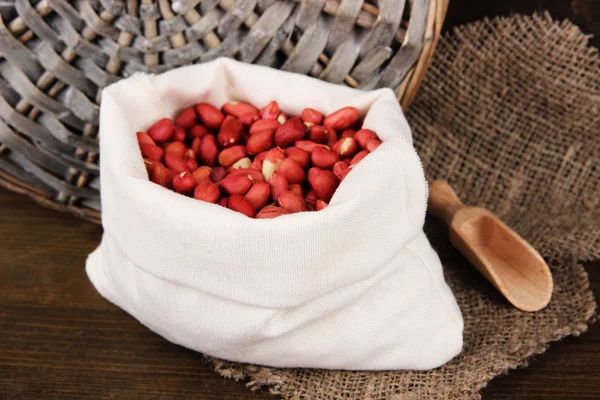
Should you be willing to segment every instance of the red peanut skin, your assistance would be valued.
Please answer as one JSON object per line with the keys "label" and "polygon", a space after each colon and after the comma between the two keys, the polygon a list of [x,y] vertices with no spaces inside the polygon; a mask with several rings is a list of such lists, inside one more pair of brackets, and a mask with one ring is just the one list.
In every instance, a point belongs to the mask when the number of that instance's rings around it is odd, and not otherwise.
{"label": "red peanut skin", "polygon": [[155,183],[164,187],[168,187],[170,175],[168,170],[164,165],[160,164],[158,164],[154,169],[151,175],[150,180]]}
{"label": "red peanut skin", "polygon": [[346,176],[350,171],[350,170],[347,164],[343,161],[339,161],[334,164],[333,168],[333,172],[340,181],[340,182],[343,181]]}
{"label": "red peanut skin", "polygon": [[197,184],[193,176],[188,172],[184,172],[175,176],[173,179],[173,187],[176,192],[186,195],[191,194],[194,190]]}
{"label": "red peanut skin", "polygon": [[336,162],[340,161],[340,156],[334,152],[328,149],[320,147],[316,147],[311,154],[311,160],[314,166],[324,169],[331,169]]}
{"label": "red peanut skin", "polygon": [[258,113],[251,112],[249,113],[245,113],[239,116],[238,120],[243,126],[248,127],[252,125],[253,123],[259,119],[259,117]]}
{"label": "red peanut skin", "polygon": [[256,212],[254,208],[251,204],[243,195],[239,194],[232,194],[229,198],[227,205],[231,210],[239,212],[251,218],[255,216]]}
{"label": "red peanut skin", "polygon": [[305,151],[297,147],[293,146],[286,149],[285,154],[288,158],[292,159],[298,163],[303,169],[307,168],[310,161],[310,155]]}
{"label": "red peanut skin", "polygon": [[206,180],[197,184],[197,185],[194,191],[194,198],[196,199],[205,201],[211,203],[216,203],[220,195],[220,191],[218,187],[215,183]]}
{"label": "red peanut skin", "polygon": [[198,169],[198,166],[194,152],[190,149],[188,151],[184,157],[185,164],[189,170],[190,171],[194,171]]}
{"label": "red peanut skin", "polygon": [[285,177],[289,184],[302,184],[305,179],[305,172],[303,168],[294,160],[290,158],[285,158],[280,164],[277,170]]}
{"label": "red peanut skin", "polygon": [[377,136],[375,132],[369,129],[360,129],[355,133],[354,138],[362,148],[366,150],[368,141],[372,139],[377,139]]}
{"label": "red peanut skin", "polygon": [[248,154],[255,155],[267,150],[273,147],[274,143],[273,136],[274,138],[274,130],[264,130],[259,132],[256,132],[250,136],[246,145]]}
{"label": "red peanut skin", "polygon": [[309,169],[308,174],[308,180],[311,185],[313,180],[320,172],[324,171],[320,168],[316,167],[313,167]]}
{"label": "red peanut skin", "polygon": [[223,197],[218,200],[217,204],[225,208],[227,208],[227,204],[228,204],[229,197]]}
{"label": "red peanut skin", "polygon": [[268,182],[256,182],[245,195],[246,198],[254,208],[254,209],[258,211],[266,204],[270,197],[271,193],[271,188]]}
{"label": "red peanut skin", "polygon": [[177,155],[178,156],[183,158],[187,150],[186,145],[180,142],[171,142],[166,146],[165,151],[167,153],[172,153]]}
{"label": "red peanut skin", "polygon": [[342,157],[350,157],[354,155],[360,149],[357,143],[353,138],[347,137],[349,138],[344,138],[339,140],[331,149]]}
{"label": "red peanut skin", "polygon": [[161,161],[163,158],[164,154],[164,150],[158,146],[157,146],[153,144],[142,143],[144,144],[140,144],[140,149],[143,156],[144,157],[151,160],[156,161]]}
{"label": "red peanut skin", "polygon": [[173,136],[171,140],[174,142],[184,142],[186,139],[186,133],[184,129],[180,127],[176,127],[174,131],[174,132]]}
{"label": "red peanut skin", "polygon": [[304,198],[304,190],[301,184],[289,184],[288,189],[288,190],[293,192]]}
{"label": "red peanut skin", "polygon": [[144,157],[144,161],[146,169],[149,174],[151,174],[158,164],[161,164],[160,161],[153,160],[145,158]]}
{"label": "red peanut skin", "polygon": [[315,208],[316,211],[319,211],[327,207],[328,205],[328,203],[324,201],[319,199],[316,203]]}
{"label": "red peanut skin", "polygon": [[275,218],[282,215],[289,214],[290,214],[290,212],[282,207],[270,206],[266,206],[257,213],[256,218],[259,219],[268,219]]}
{"label": "red peanut skin", "polygon": [[201,138],[196,138],[192,140],[191,149],[195,152],[193,153],[197,154],[199,158],[200,151],[200,147],[202,140]]}
{"label": "red peanut skin", "polygon": [[264,107],[260,110],[260,117],[264,120],[276,120],[280,113],[280,110],[276,101],[271,101]]}
{"label": "red peanut skin", "polygon": [[218,130],[224,119],[224,117],[219,109],[212,105],[207,103],[200,103],[195,106],[195,109],[203,125],[212,130]]}
{"label": "red peanut skin", "polygon": [[258,171],[262,171],[263,163],[263,161],[256,158],[252,161],[251,168],[256,170]]}
{"label": "red peanut skin", "polygon": [[255,160],[264,161],[268,152],[269,151],[264,151],[256,155]]}
{"label": "red peanut skin", "polygon": [[352,129],[345,129],[340,136],[340,139],[343,139],[349,137],[354,138],[356,131]]}
{"label": "red peanut skin", "polygon": [[303,139],[306,134],[306,127],[300,118],[292,118],[283,124],[275,131],[274,140],[276,145],[282,148],[288,147],[294,144],[298,140]]}
{"label": "red peanut skin", "polygon": [[197,183],[199,183],[206,180],[210,182],[210,176],[212,172],[212,168],[208,166],[202,166],[192,172],[192,176],[193,176]]}
{"label": "red peanut skin", "polygon": [[367,150],[363,150],[354,156],[350,162],[350,168],[352,168],[366,157],[369,153],[369,151]]}
{"label": "red peanut skin", "polygon": [[179,174],[185,171],[190,172],[190,170],[187,165],[184,159],[178,155],[174,153],[167,152],[165,155],[165,164],[167,168],[178,174]]}
{"label": "red peanut skin", "polygon": [[197,116],[194,107],[188,107],[181,112],[178,116],[175,121],[175,126],[183,129],[184,131],[189,129],[197,123]]}
{"label": "red peanut skin", "polygon": [[232,172],[231,171],[231,175],[246,175],[246,176],[250,175],[253,181],[260,182],[265,181],[264,177],[261,171],[258,171],[254,169],[250,168],[245,168],[241,169],[238,169]]}
{"label": "red peanut skin", "polygon": [[156,144],[152,138],[145,132],[141,132],[141,131],[136,133],[137,138],[139,146],[140,145],[145,144],[156,145]]}
{"label": "red peanut skin", "polygon": [[344,107],[329,115],[323,120],[323,125],[329,128],[333,129],[337,131],[342,131],[350,128],[359,121],[359,113],[357,109],[353,107]]}
{"label": "red peanut skin", "polygon": [[253,184],[253,180],[247,175],[237,174],[227,175],[220,183],[220,187],[224,189],[229,195],[238,194],[243,195],[247,193]]}
{"label": "red peanut skin", "polygon": [[252,125],[249,130],[249,134],[252,135],[258,132],[264,131],[266,130],[270,130],[274,133],[281,125],[278,121],[274,120],[268,120],[262,119],[264,120],[258,120],[252,124]]}
{"label": "red peanut skin", "polygon": [[203,164],[210,166],[215,166],[218,158],[219,150],[216,138],[212,134],[207,136],[203,137],[201,142],[197,153],[199,157]]}
{"label": "red peanut skin", "polygon": [[304,199],[296,193],[288,190],[280,193],[277,200],[280,206],[288,210],[293,213],[300,212],[306,210],[306,207]]}
{"label": "red peanut skin", "polygon": [[316,143],[325,144],[327,143],[328,138],[329,134],[329,130],[323,126],[318,125],[314,125],[310,127],[309,132],[308,139]]}
{"label": "red peanut skin", "polygon": [[379,147],[382,143],[382,142],[377,139],[371,139],[367,142],[366,149],[370,152],[372,152]]}
{"label": "red peanut skin", "polygon": [[223,150],[219,153],[218,160],[219,164],[225,168],[229,167],[242,158],[246,157],[246,147],[242,145],[236,145]]}
{"label": "red peanut skin", "polygon": [[329,203],[333,195],[339,184],[339,179],[334,175],[332,171],[324,170],[315,176],[311,183],[313,189],[319,198]]}
{"label": "red peanut skin", "polygon": [[217,184],[218,184],[224,179],[227,174],[227,172],[224,168],[220,166],[213,167],[210,176],[211,181]]}
{"label": "red peanut skin", "polygon": [[329,148],[333,148],[333,147],[338,140],[337,132],[333,129],[329,128],[328,130],[327,143],[326,143]]}
{"label": "red peanut skin", "polygon": [[188,137],[190,140],[194,140],[196,138],[202,138],[206,136],[211,134],[209,130],[203,126],[201,125],[195,125],[189,129],[188,132]]}
{"label": "red peanut skin", "polygon": [[318,111],[311,108],[306,108],[301,112],[301,117],[304,122],[308,122],[313,124],[315,125],[319,125],[322,123],[323,119],[323,114]]}
{"label": "red peanut skin", "polygon": [[162,118],[154,124],[148,129],[148,134],[155,142],[159,143],[163,143],[169,141],[172,137],[174,133],[174,125],[172,120],[168,118]]}
{"label": "red peanut skin", "polygon": [[219,144],[223,147],[230,147],[235,145],[239,143],[240,141],[243,128],[242,124],[237,120],[235,118],[227,117],[223,122],[220,128],[219,133],[217,139]]}
{"label": "red peanut skin", "polygon": [[274,147],[265,153],[264,160],[267,160],[273,163],[276,163],[285,159],[285,155],[284,151],[280,148],[278,147]]}
{"label": "red peanut skin", "polygon": [[313,189],[310,189],[307,193],[305,197],[305,203],[308,211],[314,211],[315,209],[317,199],[318,201],[318,197],[317,195]]}
{"label": "red peanut skin", "polygon": [[279,171],[275,171],[269,181],[271,188],[271,196],[274,201],[277,201],[279,195],[283,192],[287,191],[289,186],[287,181],[283,175]]}
{"label": "red peanut skin", "polygon": [[314,149],[318,147],[322,147],[329,148],[328,146],[311,141],[307,140],[297,140],[294,146],[303,150],[309,154],[311,154]]}
{"label": "red peanut skin", "polygon": [[241,115],[249,113],[258,114],[258,109],[250,104],[245,102],[227,102],[222,107],[223,113],[239,118]]}

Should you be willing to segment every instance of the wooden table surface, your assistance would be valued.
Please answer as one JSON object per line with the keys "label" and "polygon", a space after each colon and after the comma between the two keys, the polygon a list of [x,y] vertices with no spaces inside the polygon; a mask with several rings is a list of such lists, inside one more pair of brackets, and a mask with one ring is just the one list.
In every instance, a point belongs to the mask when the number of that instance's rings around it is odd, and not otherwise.
{"label": "wooden table surface", "polygon": [[[274,399],[266,392],[250,393],[243,383],[224,379],[210,369],[199,354],[170,343],[148,330],[126,313],[100,297],[87,278],[84,269],[85,257],[99,244],[102,228],[71,216],[42,208],[24,197],[0,189],[0,400],[21,399],[207,399]],[[600,398],[600,326],[597,324],[579,338],[571,337],[553,345],[547,353],[536,357],[528,368],[514,371],[493,381],[483,392],[483,399],[497,399]],[[600,263],[587,265],[596,297],[600,294]]]}

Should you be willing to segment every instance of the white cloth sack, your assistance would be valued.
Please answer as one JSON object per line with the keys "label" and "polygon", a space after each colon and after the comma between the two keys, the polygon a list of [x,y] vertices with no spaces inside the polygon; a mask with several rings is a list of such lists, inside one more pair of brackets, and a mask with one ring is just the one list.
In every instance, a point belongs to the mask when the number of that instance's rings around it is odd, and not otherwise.
{"label": "white cloth sack", "polygon": [[[461,313],[443,276],[440,260],[422,231],[428,192],[420,160],[413,147],[410,130],[392,90],[361,91],[294,74],[220,58],[209,63],[184,67],[156,76],[138,74],[114,84],[103,91],[100,122],[102,220],[105,229],[101,245],[87,258],[86,273],[99,292],[167,340],[207,354],[229,360],[281,367],[309,367],[363,370],[402,369],[432,369],[445,363],[461,352],[463,323]],[[354,105],[365,115],[364,126],[377,132],[384,143],[358,165],[341,184],[325,210],[280,216],[274,219],[252,219],[222,207],[179,195],[149,181],[135,136],[161,117],[173,117],[183,108],[202,101],[220,105],[231,100],[244,100],[260,107],[276,99],[283,111],[297,116],[308,105],[326,114],[344,106]]]}

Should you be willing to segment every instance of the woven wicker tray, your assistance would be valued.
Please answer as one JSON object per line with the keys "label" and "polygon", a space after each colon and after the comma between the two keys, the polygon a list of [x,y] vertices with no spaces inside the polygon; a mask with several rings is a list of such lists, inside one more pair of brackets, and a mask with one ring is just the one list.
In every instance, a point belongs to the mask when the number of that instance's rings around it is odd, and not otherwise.
{"label": "woven wicker tray", "polygon": [[157,73],[191,63],[206,62],[219,57],[233,57],[240,60],[310,75],[328,81],[366,89],[389,87],[394,89],[403,107],[407,106],[416,93],[435,49],[447,7],[447,0],[388,0],[372,1],[350,0],[175,0],[72,0],[16,0],[1,10],[0,36],[0,186],[28,195],[45,206],[75,214],[95,222],[100,222],[98,150],[97,131],[102,88],[137,71]]}

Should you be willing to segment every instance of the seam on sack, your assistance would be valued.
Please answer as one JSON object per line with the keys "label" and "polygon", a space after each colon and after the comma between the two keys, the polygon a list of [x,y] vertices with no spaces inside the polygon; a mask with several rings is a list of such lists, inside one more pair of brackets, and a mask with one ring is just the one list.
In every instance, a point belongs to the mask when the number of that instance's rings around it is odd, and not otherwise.
{"label": "seam on sack", "polygon": [[[440,283],[434,276],[431,270],[429,265],[425,261],[421,255],[419,250],[415,249],[414,241],[407,244],[407,248],[411,250],[421,262],[426,269],[432,281],[436,283],[435,287],[439,297],[440,297],[446,306],[447,309],[449,310],[457,329],[462,332],[464,331],[464,327],[462,328],[459,326],[461,325],[458,320],[458,316],[455,314],[447,296],[440,290],[439,283]],[[422,234],[425,236],[426,240],[428,240],[423,232]],[[444,278],[443,282],[447,285]],[[442,266],[440,260],[440,268]]]}
{"label": "seam on sack", "polygon": [[[401,136],[395,136],[386,140],[394,139],[398,140],[408,147],[408,149],[412,154],[416,156],[416,160],[419,166],[421,173],[422,178],[422,183],[424,187],[424,197],[423,202],[425,205],[425,210],[422,215],[420,222],[420,228],[422,232],[426,217],[428,201],[429,197],[429,189],[427,180],[425,176],[425,171],[420,157],[414,146],[409,143]],[[418,235],[418,232],[412,239],[411,241],[415,239]]]}

